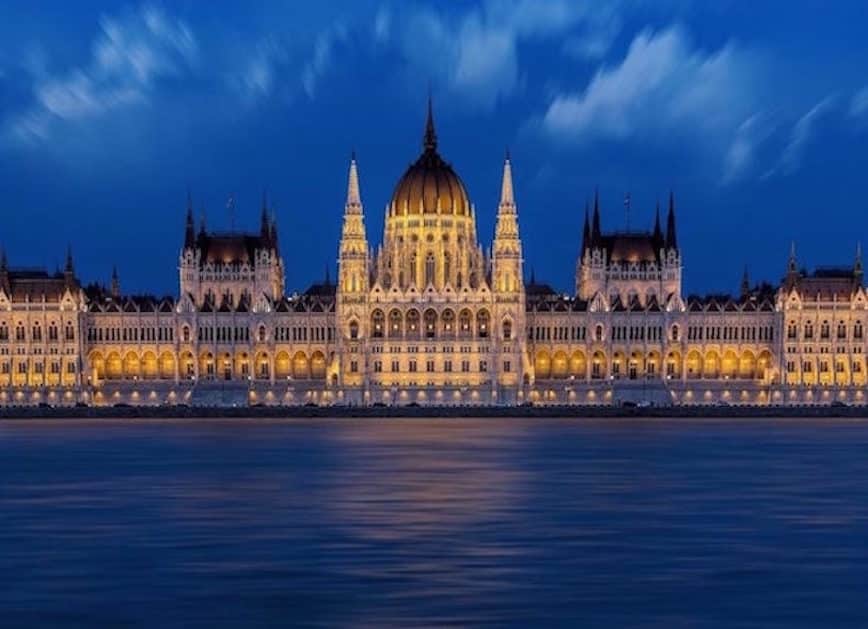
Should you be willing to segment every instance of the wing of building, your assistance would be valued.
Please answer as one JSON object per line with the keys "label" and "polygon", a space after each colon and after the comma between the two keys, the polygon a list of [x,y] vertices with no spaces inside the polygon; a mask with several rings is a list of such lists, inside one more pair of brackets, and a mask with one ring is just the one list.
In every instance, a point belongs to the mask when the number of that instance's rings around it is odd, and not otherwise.
{"label": "wing of building", "polygon": [[64,269],[55,273],[10,267],[4,254],[0,263],[0,404],[159,404],[236,405],[258,404],[429,405],[612,404],[642,401],[659,404],[808,404],[865,402],[868,305],[859,249],[852,267],[800,271],[794,249],[780,285],[751,285],[746,272],[739,295],[685,296],[682,292],[683,255],[678,241],[675,198],[670,195],[663,225],[659,205],[653,229],[645,231],[604,231],[599,196],[586,208],[572,295],[560,294],[532,276],[526,283],[511,159],[505,156],[494,234],[484,240],[477,232],[477,210],[462,179],[440,152],[430,101],[420,154],[398,180],[385,212],[382,238],[376,249],[369,244],[357,158],[350,161],[335,283],[328,277],[301,293],[288,294],[275,217],[264,197],[258,232],[211,232],[202,220],[197,230],[189,198],[179,261],[179,292],[171,297],[124,295],[115,271],[109,286],[80,284],[69,252]]}

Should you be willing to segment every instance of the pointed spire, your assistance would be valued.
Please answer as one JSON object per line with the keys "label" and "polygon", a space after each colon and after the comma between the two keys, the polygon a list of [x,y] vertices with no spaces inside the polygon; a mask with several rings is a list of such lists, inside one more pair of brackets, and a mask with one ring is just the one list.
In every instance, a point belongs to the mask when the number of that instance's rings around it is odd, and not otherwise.
{"label": "pointed spire", "polygon": [[185,225],[185,239],[184,244],[185,248],[191,248],[194,246],[195,236],[195,228],[193,212],[193,204],[191,194],[188,187],[187,196],[186,216]]}
{"label": "pointed spire", "polygon": [[743,299],[748,297],[750,293],[750,283],[748,267],[749,266],[745,265],[741,282],[740,289],[741,296]]}
{"label": "pointed spire", "polygon": [[599,198],[598,189],[595,187],[594,202],[594,207],[592,223],[591,242],[591,247],[596,247],[601,236],[599,203]]}
{"label": "pointed spire", "polygon": [[351,155],[348,177],[348,183],[346,203],[346,209],[347,213],[353,212],[358,214],[361,210],[360,185],[359,183],[358,168],[354,149]]}
{"label": "pointed spire", "polygon": [[675,210],[674,193],[670,190],[669,202],[669,206],[667,218],[667,228],[665,245],[667,249],[677,249],[678,247],[677,242],[675,216]]}
{"label": "pointed spire", "polygon": [[798,265],[796,253],[796,246],[794,241],[791,241],[791,245],[790,250],[788,261],[788,273],[793,274],[798,273]]}
{"label": "pointed spire", "polygon": [[426,127],[423,142],[424,151],[436,151],[437,145],[437,138],[434,124],[433,113],[432,99],[429,93],[428,102]]}
{"label": "pointed spire", "polygon": [[509,151],[507,150],[504,163],[502,181],[502,186],[500,204],[501,207],[508,206],[514,206],[515,204]]}
{"label": "pointed spire", "polygon": [[854,264],[854,275],[858,278],[860,283],[863,276],[864,270],[863,272],[862,253],[861,242],[857,242],[856,252]]}
{"label": "pointed spire", "polygon": [[65,273],[70,274],[74,273],[74,269],[72,252],[71,245],[68,245],[65,267]]}
{"label": "pointed spire", "polygon": [[116,265],[113,265],[111,280],[111,294],[114,299],[120,299],[120,284],[119,277]]}

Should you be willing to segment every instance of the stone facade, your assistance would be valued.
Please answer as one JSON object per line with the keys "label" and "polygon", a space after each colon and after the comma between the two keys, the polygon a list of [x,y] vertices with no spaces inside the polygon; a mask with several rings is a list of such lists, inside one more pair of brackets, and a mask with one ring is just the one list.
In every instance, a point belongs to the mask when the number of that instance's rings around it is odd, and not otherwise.
{"label": "stone facade", "polygon": [[745,275],[740,295],[691,296],[682,294],[682,253],[677,241],[675,199],[670,196],[664,230],[659,209],[651,231],[604,232],[598,198],[586,211],[573,295],[563,295],[534,279],[526,283],[510,156],[505,157],[494,238],[487,254],[476,230],[476,210],[461,179],[440,155],[430,107],[420,156],[401,177],[386,211],[382,243],[375,249],[368,242],[357,161],[351,158],[336,283],[327,279],[300,294],[287,295],[275,219],[264,198],[259,232],[208,232],[203,220],[197,232],[189,199],[179,270],[179,297],[123,296],[116,273],[109,288],[79,284],[70,254],[62,272],[10,268],[4,255],[0,261],[0,404],[176,404],[221,405],[274,404],[420,405],[653,403],[658,404],[861,404],[865,402],[868,311],[860,250],[851,268],[800,270],[793,250],[781,285],[751,285]]}

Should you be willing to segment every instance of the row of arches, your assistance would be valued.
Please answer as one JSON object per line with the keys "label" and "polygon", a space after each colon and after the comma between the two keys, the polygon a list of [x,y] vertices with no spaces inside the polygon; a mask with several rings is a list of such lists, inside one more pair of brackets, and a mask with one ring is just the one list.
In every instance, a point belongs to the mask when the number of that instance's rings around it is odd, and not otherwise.
{"label": "row of arches", "polygon": [[106,354],[96,351],[89,355],[90,372],[99,380],[166,380],[199,378],[204,379],[269,379],[273,376],[282,379],[325,379],[327,358],[321,350],[308,354],[300,350],[291,355],[284,351],[278,352],[273,358],[266,352],[251,354],[244,352],[215,354],[206,350],[196,356],[187,350],[178,356],[170,352],[156,353],[148,351],[141,354],[131,351],[125,353],[113,352]]}
{"label": "row of arches", "polygon": [[[491,334],[491,316],[488,310],[483,308],[474,313],[468,308],[460,309],[457,314],[454,310],[447,308],[438,313],[434,308],[428,308],[421,312],[414,307],[403,312],[399,309],[394,308],[386,312],[381,309],[376,309],[371,313],[370,329],[372,338],[409,338],[414,339],[457,338],[488,338]],[[511,335],[511,322],[505,321],[502,333]],[[351,323],[350,335],[354,335]],[[354,333],[358,334],[358,326]]]}
{"label": "row of arches", "polygon": [[594,379],[617,378],[633,379],[659,377],[697,379],[738,379],[753,380],[766,378],[772,365],[772,354],[766,350],[757,353],[747,350],[740,352],[728,351],[721,354],[713,350],[703,353],[693,350],[684,357],[677,351],[668,352],[665,357],[659,352],[616,352],[610,357],[598,350],[589,356],[580,350],[572,352],[539,350],[534,355],[535,378],[541,379],[590,378]]}

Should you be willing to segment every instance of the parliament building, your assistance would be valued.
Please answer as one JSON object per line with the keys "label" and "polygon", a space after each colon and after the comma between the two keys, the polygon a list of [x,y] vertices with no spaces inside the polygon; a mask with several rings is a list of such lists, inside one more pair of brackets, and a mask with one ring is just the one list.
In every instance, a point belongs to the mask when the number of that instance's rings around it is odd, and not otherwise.
{"label": "parliament building", "polygon": [[860,250],[851,267],[801,271],[793,248],[780,285],[752,285],[745,276],[739,295],[692,297],[682,294],[683,258],[677,235],[676,206],[672,197],[649,231],[604,231],[598,198],[586,210],[572,295],[562,294],[526,275],[509,155],[505,160],[493,242],[484,248],[476,228],[477,211],[461,178],[440,155],[430,104],[421,154],[400,178],[387,207],[382,242],[375,248],[369,243],[356,159],[350,162],[335,282],[327,279],[302,293],[288,294],[275,217],[263,201],[260,229],[254,233],[208,231],[203,219],[197,230],[189,200],[179,261],[179,290],[176,299],[124,295],[115,273],[109,287],[79,282],[70,253],[63,270],[55,273],[11,267],[4,254],[0,260],[0,405],[431,405],[613,405],[631,403],[666,405],[865,404],[868,309]]}

